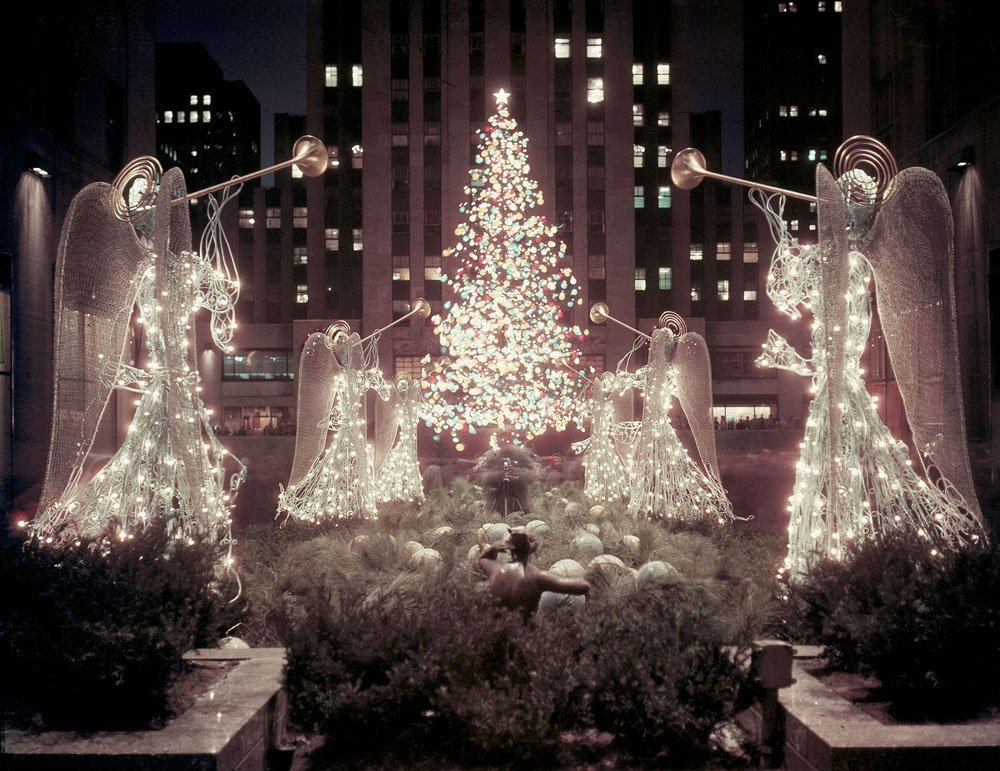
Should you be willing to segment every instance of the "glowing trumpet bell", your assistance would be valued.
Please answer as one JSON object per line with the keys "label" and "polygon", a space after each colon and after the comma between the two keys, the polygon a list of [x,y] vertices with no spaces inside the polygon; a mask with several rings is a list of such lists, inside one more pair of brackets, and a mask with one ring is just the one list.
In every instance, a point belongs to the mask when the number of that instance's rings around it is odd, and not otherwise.
{"label": "glowing trumpet bell", "polygon": [[609,315],[609,309],[606,303],[600,302],[594,304],[591,308],[589,314],[590,319],[593,323],[598,324],[604,323],[607,319]]}
{"label": "glowing trumpet bell", "polygon": [[423,298],[416,298],[412,306],[412,312],[418,315],[422,318],[427,318],[431,312],[431,308],[429,302]]}
{"label": "glowing trumpet bell", "polygon": [[686,148],[676,154],[671,166],[671,178],[673,183],[677,188],[685,190],[692,189],[700,184],[704,178],[707,169],[705,156],[695,148]]}
{"label": "glowing trumpet bell", "polygon": [[676,337],[684,334],[688,331],[686,323],[682,316],[673,311],[666,311],[659,316],[658,327],[670,329]]}
{"label": "glowing trumpet bell", "polygon": [[316,177],[321,175],[326,171],[329,160],[329,153],[324,142],[316,137],[309,135],[305,135],[297,139],[293,147],[293,156],[296,165],[305,177]]}

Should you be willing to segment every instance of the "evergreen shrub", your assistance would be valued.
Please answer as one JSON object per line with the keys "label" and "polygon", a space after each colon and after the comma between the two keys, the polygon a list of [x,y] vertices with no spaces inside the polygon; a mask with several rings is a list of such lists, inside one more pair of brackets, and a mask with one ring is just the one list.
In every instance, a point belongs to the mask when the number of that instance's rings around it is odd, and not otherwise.
{"label": "evergreen shrub", "polygon": [[914,535],[896,535],[882,541],[852,544],[844,561],[818,561],[801,582],[790,587],[792,601],[814,642],[824,645],[830,667],[873,675],[879,680],[895,714],[908,719],[956,720],[970,717],[991,706],[1000,706],[1000,549],[995,545],[980,544],[955,551],[932,551],[932,545]]}
{"label": "evergreen shrub", "polygon": [[183,669],[182,653],[196,646],[214,645],[233,621],[238,608],[227,604],[236,591],[234,586],[218,587],[216,580],[219,553],[208,547],[171,544],[166,557],[168,539],[164,531],[151,529],[124,543],[115,543],[108,552],[92,542],[58,549],[6,537],[0,546],[0,582],[5,594],[0,613],[0,653],[6,706],[12,719],[42,721],[45,727],[83,730],[143,728],[167,717],[168,687]]}

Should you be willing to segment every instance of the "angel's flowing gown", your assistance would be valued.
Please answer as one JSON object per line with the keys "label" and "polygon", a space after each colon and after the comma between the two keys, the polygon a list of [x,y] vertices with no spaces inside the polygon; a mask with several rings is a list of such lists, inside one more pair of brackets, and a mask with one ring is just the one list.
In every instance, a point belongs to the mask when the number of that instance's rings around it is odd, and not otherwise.
{"label": "angel's flowing gown", "polygon": [[163,521],[171,537],[181,540],[226,538],[229,533],[231,498],[243,477],[242,470],[226,481],[223,459],[229,455],[214,435],[209,416],[198,394],[198,374],[194,356],[191,311],[199,303],[198,281],[191,280],[203,270],[198,256],[186,251],[176,255],[168,252],[159,257],[150,253],[140,268],[136,298],[149,361],[145,372],[122,365],[114,375],[117,382],[145,383],[123,444],[103,468],[86,482],[75,484],[32,524],[39,538],[71,541],[77,537],[126,539],[153,521]]}
{"label": "angel's flowing gown", "polygon": [[630,482],[628,472],[616,448],[612,433],[615,414],[616,377],[611,373],[605,373],[595,381],[592,388],[591,409],[591,430],[587,447],[582,456],[585,472],[585,494],[595,501],[610,501],[624,499],[629,491]]}
{"label": "angel's flowing gown", "polygon": [[398,391],[399,395],[395,415],[398,431],[395,442],[375,478],[375,496],[378,501],[411,501],[420,502],[424,500],[424,493],[417,452],[417,430],[421,415],[422,401],[419,383],[410,380],[402,391]]}
{"label": "angel's flowing gown", "polygon": [[794,486],[789,503],[790,518],[786,567],[792,576],[803,573],[818,554],[840,558],[847,543],[855,539],[876,537],[894,530],[911,529],[924,536],[956,543],[979,530],[977,519],[964,507],[961,497],[953,488],[940,488],[925,481],[914,471],[906,444],[894,438],[877,414],[877,401],[866,390],[859,361],[867,343],[872,318],[871,269],[864,255],[853,250],[848,257],[847,328],[844,332],[847,355],[838,447],[830,449],[826,331],[820,283],[822,252],[821,245],[800,245],[789,238],[779,219],[771,222],[782,237],[767,280],[767,292],[780,310],[797,319],[799,306],[812,313],[812,359],[803,359],[784,339],[771,330],[759,365],[784,369],[812,378],[812,394]]}
{"label": "angel's flowing gown", "polygon": [[663,328],[653,331],[648,362],[645,371],[643,418],[635,450],[634,472],[628,509],[630,515],[657,518],[677,518],[687,520],[714,519],[723,522],[733,518],[732,507],[719,480],[704,472],[684,448],[669,418],[669,410],[677,389],[677,371],[669,360],[678,342],[671,330]]}
{"label": "angel's flowing gown", "polygon": [[366,373],[360,359],[360,348],[356,334],[337,343],[333,351],[342,367],[333,380],[334,395],[331,412],[324,425],[335,432],[330,444],[315,460],[302,478],[279,494],[278,516],[284,513],[298,519],[314,522],[334,519],[377,516],[370,456],[367,442],[365,396]]}

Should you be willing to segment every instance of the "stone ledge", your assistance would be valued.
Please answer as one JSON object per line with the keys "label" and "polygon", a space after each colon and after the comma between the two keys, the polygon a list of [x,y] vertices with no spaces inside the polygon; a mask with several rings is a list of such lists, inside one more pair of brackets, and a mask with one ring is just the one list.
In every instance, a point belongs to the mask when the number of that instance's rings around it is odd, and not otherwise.
{"label": "stone ledge", "polygon": [[840,771],[850,769],[868,769],[918,771],[946,768],[967,770],[1000,768],[1000,720],[967,725],[953,724],[885,725],[849,702],[809,673],[795,660],[793,671],[794,685],[780,691],[779,698],[785,726],[785,767],[791,771]]}
{"label": "stone ledge", "polygon": [[236,660],[240,662],[213,690],[198,697],[192,707],[159,730],[99,732],[91,734],[52,731],[39,733],[11,730],[4,732],[4,769],[41,771],[265,771],[267,754],[283,726],[282,680],[284,663],[284,649],[191,651],[184,659],[212,661]]}

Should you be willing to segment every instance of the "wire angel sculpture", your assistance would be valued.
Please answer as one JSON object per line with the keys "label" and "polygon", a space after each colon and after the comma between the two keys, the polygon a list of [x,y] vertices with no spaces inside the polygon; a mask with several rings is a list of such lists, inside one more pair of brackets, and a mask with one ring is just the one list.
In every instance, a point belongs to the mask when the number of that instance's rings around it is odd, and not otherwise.
{"label": "wire angel sculpture", "polygon": [[379,418],[376,422],[378,429],[375,451],[375,497],[378,502],[403,501],[421,503],[425,498],[417,451],[417,432],[424,404],[419,380],[408,377],[405,373],[397,373],[391,388],[389,398],[378,402]]}
{"label": "wire angel sculpture", "polygon": [[[784,568],[793,576],[802,574],[818,555],[840,558],[849,540],[880,537],[893,530],[913,530],[936,546],[956,546],[985,536],[969,465],[960,385],[952,270],[952,221],[947,197],[939,179],[927,169],[909,168],[894,176],[894,161],[881,181],[856,168],[836,179],[822,164],[817,167],[819,244],[802,246],[789,236],[771,200],[754,191],[750,196],[767,214],[778,245],[767,280],[767,292],[779,310],[796,320],[802,307],[813,315],[811,360],[800,356],[785,339],[771,330],[757,365],[788,370],[812,379],[813,400],[810,405],[794,488],[790,501],[789,548]],[[906,444],[894,438],[877,413],[877,402],[866,389],[859,360],[866,347],[872,319],[871,279],[874,274],[881,324],[923,473],[915,471]]]}
{"label": "wire angel sculpture", "polygon": [[[89,184],[71,201],[57,255],[54,401],[51,442],[38,516],[28,527],[44,543],[71,543],[82,539],[125,540],[154,523],[162,523],[170,536],[182,542],[209,541],[232,547],[230,513],[236,491],[245,477],[245,467],[220,444],[213,431],[209,415],[201,401],[192,313],[203,307],[212,311],[211,331],[216,344],[225,349],[233,331],[232,314],[239,288],[231,253],[219,226],[217,204],[199,254],[192,251],[188,208],[171,204],[186,193],[182,172],[174,168],[164,173],[155,193],[150,182],[146,192],[156,204],[131,207],[121,201],[121,189],[104,183]],[[136,411],[121,448],[91,477],[84,480],[85,465],[111,393],[116,388],[138,394]],[[125,344],[134,307],[145,336],[147,360],[144,370],[124,363]]]}
{"label": "wire angel sculpture", "polygon": [[[687,520],[714,519],[721,523],[735,519],[731,504],[721,483],[718,469],[712,413],[711,370],[707,344],[699,334],[687,331],[683,318],[669,312],[661,317],[661,326],[652,332],[648,362],[637,374],[644,393],[643,415],[635,450],[628,513],[633,516],[676,518]],[[703,466],[699,466],[690,456],[682,444],[670,419],[669,412],[674,396],[678,399],[692,432]]]}
{"label": "wire angel sculpture", "polygon": [[615,426],[620,424],[616,419],[620,410],[619,406],[626,393],[631,400],[631,383],[611,372],[604,372],[590,385],[591,397],[589,401],[591,420],[590,436],[579,447],[585,470],[585,494],[593,500],[612,501],[626,498],[630,488],[630,470],[617,450]]}
{"label": "wire angel sculpture", "polygon": [[[326,331],[311,334],[305,344],[300,360],[297,408],[297,434],[292,468],[287,489],[279,491],[278,515],[313,522],[347,518],[376,516],[373,478],[367,436],[366,386],[368,377],[363,360],[361,340],[344,322],[337,322]],[[332,430],[333,436],[328,447],[327,440]]]}

